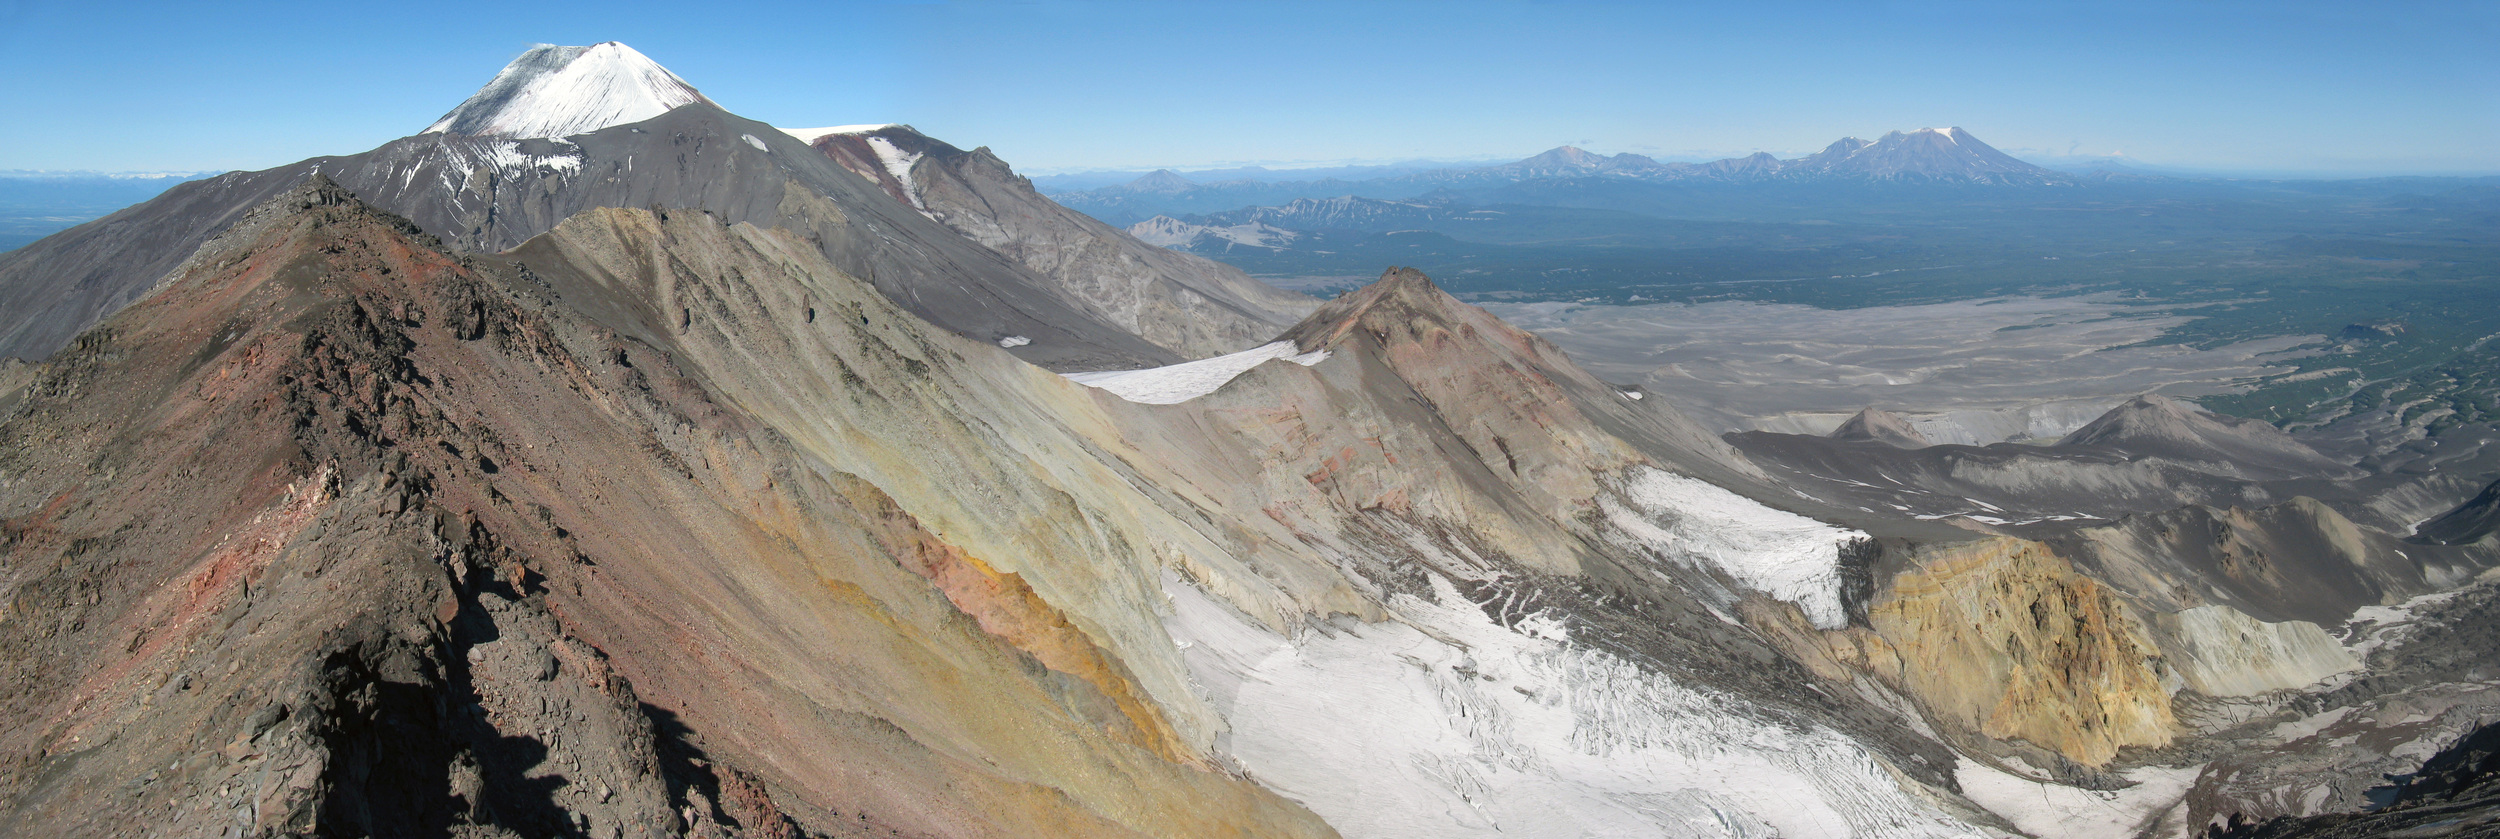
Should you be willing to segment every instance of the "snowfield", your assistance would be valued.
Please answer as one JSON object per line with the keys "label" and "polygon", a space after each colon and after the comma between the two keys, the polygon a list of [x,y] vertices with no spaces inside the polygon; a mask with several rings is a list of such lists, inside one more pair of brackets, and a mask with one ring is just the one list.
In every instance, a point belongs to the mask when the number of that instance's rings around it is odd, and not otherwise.
{"label": "snowfield", "polygon": [[1330,355],[1324,350],[1301,354],[1291,341],[1280,341],[1253,349],[1221,356],[1157,368],[1135,370],[1064,374],[1069,380],[1109,391],[1127,401],[1149,404],[1177,404],[1213,392],[1243,372],[1271,360],[1285,360],[1307,367],[1315,365]]}
{"label": "snowfield", "polygon": [[2057,839],[2124,839],[2146,833],[2159,836],[2179,836],[2188,833],[2179,806],[2206,764],[2177,767],[2142,766],[2122,773],[2138,785],[2115,791],[2089,790],[2021,777],[1965,757],[1960,760],[1955,774],[1967,797],[2005,818],[2032,835]]}
{"label": "snowfield", "polygon": [[1609,520],[1645,552],[1690,567],[1716,569],[1743,586],[1797,605],[1818,629],[1835,630],[1847,626],[1839,589],[1838,560],[1841,546],[1866,534],[1774,509],[1707,482],[1646,467],[1637,467],[1620,489],[1621,500],[1600,498]]}
{"label": "snowfield", "polygon": [[1892,773],[1856,743],[1832,730],[1763,722],[1739,699],[1682,686],[1613,656],[1573,645],[1548,629],[1527,635],[1496,624],[1445,579],[1434,575],[1432,597],[1396,595],[1388,602],[1396,618],[1371,625],[1339,621],[1290,639],[1268,632],[1186,581],[1167,575],[1164,586],[1174,610],[1166,622],[1201,692],[1231,725],[1221,746],[1255,779],[1306,805],[1351,839],[1628,836],[1817,837],[1987,837],[1903,789]]}
{"label": "snowfield", "polygon": [[447,132],[517,138],[559,138],[654,118],[677,107],[705,100],[692,86],[635,50],[620,43],[610,42],[588,47],[539,46],[505,68],[486,87],[421,133]]}

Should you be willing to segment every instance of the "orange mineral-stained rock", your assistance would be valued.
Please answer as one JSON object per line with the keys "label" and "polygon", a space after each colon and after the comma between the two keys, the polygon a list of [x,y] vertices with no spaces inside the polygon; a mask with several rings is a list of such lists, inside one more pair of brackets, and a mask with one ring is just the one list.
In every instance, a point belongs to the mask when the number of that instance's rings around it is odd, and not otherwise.
{"label": "orange mineral-stained rock", "polygon": [[1919,565],[1898,575],[1873,597],[1866,616],[1899,669],[1879,673],[1907,687],[1937,717],[1992,738],[2025,740],[2086,765],[2105,765],[2123,746],[2168,744],[2177,726],[2157,664],[2161,654],[2112,588],[2076,573],[2068,562],[2037,543],[2007,538],[1945,546],[1918,558]]}

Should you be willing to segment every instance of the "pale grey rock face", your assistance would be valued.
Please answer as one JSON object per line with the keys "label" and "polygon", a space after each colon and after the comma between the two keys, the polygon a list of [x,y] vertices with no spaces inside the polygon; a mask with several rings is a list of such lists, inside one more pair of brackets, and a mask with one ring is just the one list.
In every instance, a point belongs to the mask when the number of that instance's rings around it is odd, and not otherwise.
{"label": "pale grey rock face", "polygon": [[2167,658],[2189,688],[2211,697],[2251,696],[2277,690],[2300,689],[2362,665],[2318,625],[2307,621],[2262,622],[2225,605],[2205,605],[2158,617],[2154,637],[2161,643]]}
{"label": "pale grey rock face", "polygon": [[874,131],[820,137],[814,148],[858,174],[879,183],[974,242],[997,251],[1052,282],[1050,289],[1064,301],[1185,358],[1200,358],[1224,354],[1263,343],[1317,307],[1317,300],[1261,284],[1235,268],[1192,255],[1170,252],[1048,200],[985,148],[966,152],[900,125]]}

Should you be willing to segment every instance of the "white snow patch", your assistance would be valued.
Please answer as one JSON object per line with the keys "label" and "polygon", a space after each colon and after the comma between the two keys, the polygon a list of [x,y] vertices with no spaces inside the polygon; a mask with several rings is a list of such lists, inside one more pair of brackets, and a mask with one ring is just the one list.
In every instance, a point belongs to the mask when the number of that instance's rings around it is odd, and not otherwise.
{"label": "white snow patch", "polygon": [[1349,839],[1626,836],[1833,837],[1971,837],[1986,836],[1902,789],[1896,777],[1858,744],[1823,726],[1766,723],[1741,699],[1681,685],[1609,654],[1570,644],[1539,624],[1534,634],[1502,628],[1437,575],[1430,599],[1398,593],[1385,602],[1396,618],[1373,624],[1338,623],[1288,639],[1257,626],[1195,586],[1167,573],[1163,585],[1174,609],[1166,624],[1203,695],[1231,726],[1223,747],[1254,778],[1316,812]]}
{"label": "white snow patch", "polygon": [[1640,400],[1644,398],[1644,393],[1637,391],[1621,391],[1622,395],[1628,399],[1636,401]]}
{"label": "white snow patch", "polygon": [[464,172],[479,162],[488,164],[503,172],[532,171],[543,169],[566,173],[578,171],[582,162],[577,147],[573,153],[542,156],[534,156],[522,151],[519,143],[508,141],[493,141],[474,147],[480,157],[472,158],[467,155],[457,155],[464,161],[458,168]]}
{"label": "white snow patch", "polygon": [[1935,133],[1941,135],[1949,141],[1958,145],[1955,129],[1949,128],[1931,128],[1921,129],[1922,132],[1931,133]]}
{"label": "white snow patch", "polygon": [[650,119],[683,105],[705,100],[696,89],[640,53],[620,43],[610,42],[588,47],[538,46],[507,66],[480,91],[421,133],[452,132],[520,138],[559,138]]}
{"label": "white snow patch", "polygon": [[751,134],[742,134],[741,139],[749,145],[760,151],[769,151],[769,149],[763,140]]}
{"label": "white snow patch", "polygon": [[1063,374],[1070,380],[1109,391],[1127,401],[1150,404],[1175,404],[1211,393],[1242,373],[1267,361],[1281,359],[1308,367],[1327,359],[1330,354],[1324,350],[1300,354],[1292,341],[1278,341],[1264,346],[1226,355],[1162,367],[1137,370]]}
{"label": "white snow patch", "polygon": [[1637,467],[1621,489],[1622,502],[1600,499],[1611,521],[1645,548],[1680,565],[1717,569],[1741,585],[1797,605],[1817,628],[1831,630],[1847,625],[1839,589],[1838,560],[1841,546],[1866,534],[1772,508],[1707,482],[1647,467]]}
{"label": "white snow patch", "polygon": [[885,137],[866,137],[866,142],[877,156],[889,175],[898,183],[910,204],[927,216],[926,207],[919,196],[911,175],[912,166],[921,158],[921,154],[904,152]]}
{"label": "white snow patch", "polygon": [[893,127],[897,124],[887,123],[885,124],[865,124],[834,126],[818,128],[779,128],[775,129],[811,145],[817,139],[828,135],[841,134],[855,134],[868,133]]}
{"label": "white snow patch", "polygon": [[1028,337],[1020,335],[1011,335],[999,339],[996,344],[1003,348],[1011,348],[1028,345],[1032,343]]}
{"label": "white snow patch", "polygon": [[1959,759],[1956,775],[1966,797],[2005,818],[2030,835],[2063,839],[2120,839],[2136,835],[2146,821],[2178,805],[2201,772],[2204,764],[2180,767],[2142,767],[2122,773],[2137,786],[2115,791],[2090,790],[2031,780],[1964,758]]}

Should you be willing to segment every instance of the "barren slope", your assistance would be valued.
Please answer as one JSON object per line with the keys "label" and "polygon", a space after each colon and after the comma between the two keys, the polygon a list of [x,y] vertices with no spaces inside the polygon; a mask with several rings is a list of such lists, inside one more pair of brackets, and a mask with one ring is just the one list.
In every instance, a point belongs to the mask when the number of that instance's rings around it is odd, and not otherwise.
{"label": "barren slope", "polygon": [[[524,267],[455,261],[409,226],[320,183],[285,195],[218,244],[162,294],[122,313],[55,361],[0,426],[9,616],[0,626],[8,718],[0,789],[15,825],[44,834],[122,835],[140,829],[424,833],[466,825],[527,835],[673,832],[711,823],[774,836],[790,825],[829,835],[1328,835],[1308,813],[1206,763],[1139,694],[1127,671],[1018,578],[939,536],[870,484],[826,466],[645,343],[561,305]],[[923,329],[864,286],[820,266],[819,279],[851,283],[839,328]],[[96,789],[124,791],[114,807],[94,807]]]}
{"label": "barren slope", "polygon": [[1145,244],[1122,231],[1049,201],[985,147],[967,152],[903,126],[885,126],[872,131],[827,134],[812,140],[813,147],[853,172],[875,182],[976,242],[1004,254],[1054,282],[1053,289],[1074,305],[1185,358],[1200,358],[1234,351],[1264,342],[1318,306],[1316,299],[1264,285],[1231,266]]}

